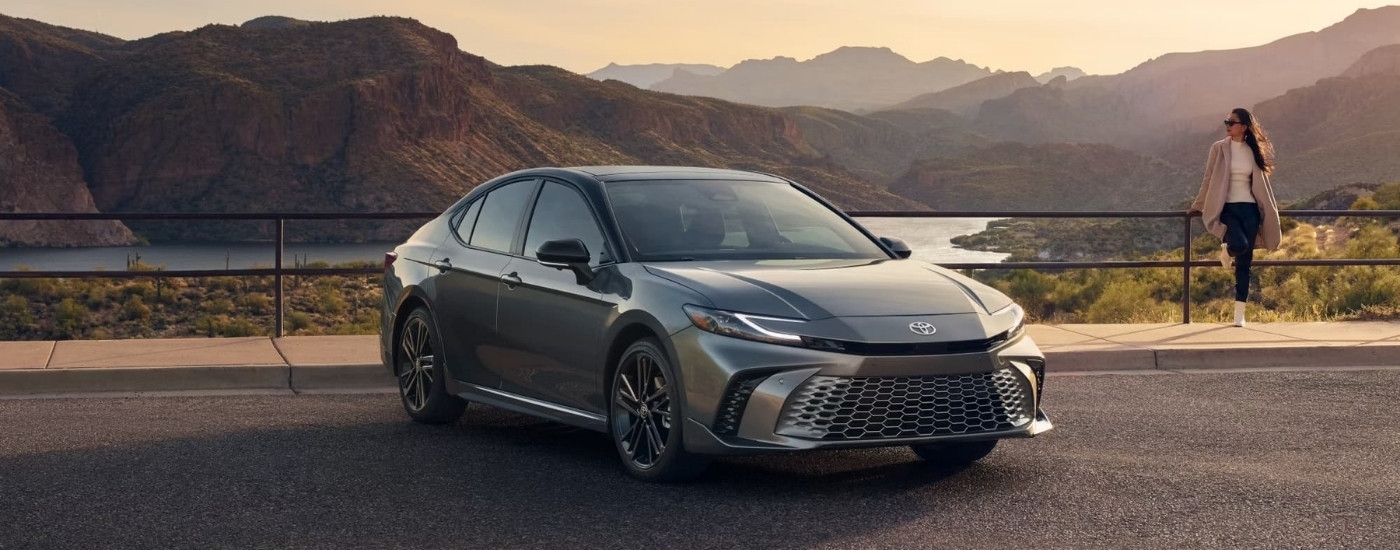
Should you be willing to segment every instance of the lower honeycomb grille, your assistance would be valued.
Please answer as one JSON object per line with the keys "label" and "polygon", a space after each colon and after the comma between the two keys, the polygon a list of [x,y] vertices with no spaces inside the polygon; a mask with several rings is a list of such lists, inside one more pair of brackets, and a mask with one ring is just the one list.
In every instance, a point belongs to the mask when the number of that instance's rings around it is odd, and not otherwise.
{"label": "lower honeycomb grille", "polygon": [[813,376],[793,392],[780,417],[778,433],[794,437],[824,440],[871,440],[971,434],[1008,430],[1024,426],[1033,419],[1034,405],[1029,384],[1012,368],[983,373],[916,377],[847,377]]}

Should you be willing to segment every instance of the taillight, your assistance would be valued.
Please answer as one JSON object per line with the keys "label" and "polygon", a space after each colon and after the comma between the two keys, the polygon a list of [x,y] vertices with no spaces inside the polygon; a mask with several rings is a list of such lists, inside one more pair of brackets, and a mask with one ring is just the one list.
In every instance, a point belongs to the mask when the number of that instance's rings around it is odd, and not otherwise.
{"label": "taillight", "polygon": [[387,271],[398,257],[397,253],[393,252],[386,252],[384,259],[384,269]]}

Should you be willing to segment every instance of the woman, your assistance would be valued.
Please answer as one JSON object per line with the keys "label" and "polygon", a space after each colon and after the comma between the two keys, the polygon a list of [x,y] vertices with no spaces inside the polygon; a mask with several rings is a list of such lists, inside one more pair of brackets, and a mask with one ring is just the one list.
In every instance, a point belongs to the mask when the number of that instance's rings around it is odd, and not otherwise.
{"label": "woman", "polygon": [[1258,122],[1248,110],[1236,107],[1224,121],[1227,138],[1213,144],[1209,152],[1202,186],[1190,210],[1201,213],[1206,230],[1222,240],[1220,259],[1222,266],[1230,267],[1233,258],[1236,282],[1234,314],[1234,326],[1245,326],[1245,306],[1248,295],[1250,269],[1255,248],[1277,249],[1282,238],[1278,211],[1269,177],[1274,167],[1272,146]]}

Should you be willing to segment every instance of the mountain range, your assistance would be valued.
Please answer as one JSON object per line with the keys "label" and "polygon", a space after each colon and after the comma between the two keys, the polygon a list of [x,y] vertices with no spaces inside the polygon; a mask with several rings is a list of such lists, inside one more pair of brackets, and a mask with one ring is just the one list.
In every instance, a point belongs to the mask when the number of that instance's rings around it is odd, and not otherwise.
{"label": "mountain range", "polygon": [[[847,208],[923,208],[917,203],[888,193],[829,160],[803,140],[795,122],[774,110],[639,90],[621,82],[599,82],[549,66],[502,67],[459,50],[453,37],[408,19],[376,18],[305,25],[210,26],[131,42],[4,16],[0,21],[0,88],[8,99],[5,110],[30,113],[30,121],[11,130],[21,148],[4,148],[9,163],[19,159],[29,178],[0,180],[0,196],[25,196],[25,203],[6,205],[9,210],[85,210],[88,203],[42,199],[88,196],[99,211],[416,211],[441,209],[481,181],[511,170],[537,165],[672,164],[736,167],[782,173],[800,179]],[[140,233],[154,239],[240,239],[268,237],[269,228],[240,224],[150,224],[139,225]],[[368,238],[402,231],[387,223],[384,232],[348,237],[335,223],[297,230],[311,239]],[[0,238],[13,242],[67,244],[7,225]],[[25,161],[35,149],[65,151],[40,165]],[[102,245],[129,236],[116,231]]]}
{"label": "mountain range", "polygon": [[707,76],[680,70],[673,76],[652,86],[653,90],[688,95],[714,97],[736,102],[771,107],[814,106],[848,110],[870,110],[888,106],[926,92],[941,90],[966,83],[993,74],[990,69],[943,57],[920,63],[914,62],[886,48],[862,47],[844,47],[805,61],[785,56],[762,60],[746,60],[718,74]]}
{"label": "mountain range", "polygon": [[640,88],[646,89],[675,75],[677,71],[684,71],[690,74],[702,76],[713,76],[725,71],[726,67],[704,64],[668,64],[660,63],[637,65],[621,65],[611,62],[609,65],[585,75],[596,80],[617,80],[628,83]]}
{"label": "mountain range", "polygon": [[[0,211],[412,211],[440,209],[483,180],[514,169],[541,165],[676,164],[753,169],[793,177],[848,209],[1167,209],[1195,193],[1208,144],[1222,135],[1218,120],[1234,105],[1254,107],[1280,152],[1275,191],[1287,201],[1338,185],[1400,179],[1400,7],[1359,11],[1336,25],[1255,48],[1163,56],[1120,75],[1072,78],[1074,70],[1044,75],[998,72],[945,58],[918,64],[883,48],[844,48],[809,61],[786,59],[745,62],[710,77],[667,66],[674,75],[656,86],[688,79],[725,89],[751,79],[754,97],[778,98],[784,93],[770,78],[775,72],[822,86],[795,86],[789,93],[820,94],[843,109],[798,102],[779,107],[643,89],[617,78],[591,78],[548,66],[504,67],[460,50],[452,36],[409,19],[382,17],[326,23],[265,16],[241,26],[214,25],[132,41],[0,15]],[[130,243],[139,235],[152,240],[268,239],[272,228],[249,224],[0,223],[0,243],[54,245]],[[401,237],[404,223],[317,223],[295,228],[298,238],[328,241]],[[1244,71],[1271,55],[1298,60],[1273,64],[1281,74],[1235,87],[1177,86],[1172,78],[1197,83],[1225,68]],[[923,79],[931,87],[896,98],[870,79]],[[853,64],[869,67],[830,82],[828,69]]]}

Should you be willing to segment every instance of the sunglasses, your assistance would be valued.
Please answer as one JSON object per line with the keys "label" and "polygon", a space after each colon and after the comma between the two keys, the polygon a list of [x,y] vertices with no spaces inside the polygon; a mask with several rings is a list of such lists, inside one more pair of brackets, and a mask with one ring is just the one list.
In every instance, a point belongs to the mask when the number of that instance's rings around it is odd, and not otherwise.
{"label": "sunglasses", "polygon": [[1228,120],[1228,119],[1223,121],[1225,126],[1228,127],[1238,124],[1243,125],[1244,123],[1240,121],[1232,120]]}

